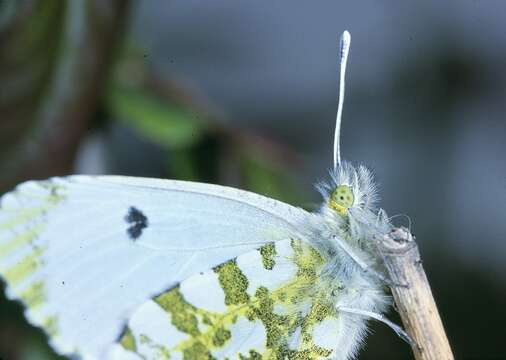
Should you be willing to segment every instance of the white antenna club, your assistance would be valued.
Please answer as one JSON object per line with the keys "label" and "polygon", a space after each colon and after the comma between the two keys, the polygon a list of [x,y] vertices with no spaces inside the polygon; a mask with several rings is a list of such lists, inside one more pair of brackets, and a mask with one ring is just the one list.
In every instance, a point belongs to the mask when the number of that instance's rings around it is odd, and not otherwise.
{"label": "white antenna club", "polygon": [[341,166],[340,147],[340,133],[341,121],[345,91],[345,75],[351,40],[351,36],[348,31],[344,31],[340,38],[339,61],[339,69],[340,67],[339,76],[340,74],[339,83],[339,96],[334,138],[334,160],[333,164],[335,169]]}

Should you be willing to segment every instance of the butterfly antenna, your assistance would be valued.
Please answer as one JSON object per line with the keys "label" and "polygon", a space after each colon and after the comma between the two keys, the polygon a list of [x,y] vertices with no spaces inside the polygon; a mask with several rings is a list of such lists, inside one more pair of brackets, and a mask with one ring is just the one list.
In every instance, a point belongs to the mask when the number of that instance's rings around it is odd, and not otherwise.
{"label": "butterfly antenna", "polygon": [[347,62],[350,46],[351,40],[351,36],[348,31],[344,31],[340,38],[339,61],[339,76],[340,74],[339,83],[339,96],[335,130],[334,139],[334,169],[341,166],[340,147],[340,134],[341,120],[343,105],[345,90],[345,74]]}

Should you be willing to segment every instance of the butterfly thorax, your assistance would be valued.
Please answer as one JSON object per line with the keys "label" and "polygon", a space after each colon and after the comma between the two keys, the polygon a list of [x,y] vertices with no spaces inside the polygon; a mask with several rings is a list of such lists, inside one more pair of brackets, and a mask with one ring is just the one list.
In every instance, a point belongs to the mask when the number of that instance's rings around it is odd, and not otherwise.
{"label": "butterfly thorax", "polygon": [[[381,311],[385,305],[384,285],[375,274],[383,269],[377,250],[377,240],[390,231],[392,227],[384,211],[373,206],[377,198],[376,187],[371,173],[367,168],[360,166],[355,168],[348,163],[344,163],[341,167],[331,172],[331,182],[319,184],[318,188],[324,197],[324,201],[319,211],[313,215],[313,234],[309,235],[312,243],[325,258],[325,265],[322,269],[321,276],[327,280],[320,282],[325,287],[329,283],[335,284],[337,290],[333,289],[335,295],[333,300],[337,305],[341,304],[352,303],[356,306],[361,304],[367,309]],[[365,271],[364,267],[370,270]]]}

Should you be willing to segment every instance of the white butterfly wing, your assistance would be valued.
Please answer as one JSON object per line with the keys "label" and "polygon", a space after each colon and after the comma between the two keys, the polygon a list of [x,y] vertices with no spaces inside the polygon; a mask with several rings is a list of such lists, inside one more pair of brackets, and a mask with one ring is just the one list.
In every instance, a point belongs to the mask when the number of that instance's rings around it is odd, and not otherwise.
{"label": "white butterfly wing", "polygon": [[136,307],[147,299],[195,273],[203,271],[263,244],[296,236],[298,224],[308,215],[305,211],[259,195],[227,187],[189,182],[113,176],[73,176],[43,181],[28,181],[0,199],[0,274],[7,284],[7,294],[10,298],[19,299],[27,306],[27,317],[34,324],[43,327],[50,336],[53,347],[61,354],[77,354],[87,357],[101,357],[108,346],[118,339],[126,321]]}
{"label": "white butterfly wing", "polygon": [[351,348],[341,338],[352,335],[346,327],[346,319],[335,310],[335,298],[330,294],[339,292],[337,285],[320,274],[326,263],[324,259],[314,248],[304,241],[289,239],[264,245],[260,249],[252,250],[207,271],[195,274],[174,287],[146,301],[136,309],[126,324],[121,336],[108,355],[112,359],[269,359],[348,359]]}

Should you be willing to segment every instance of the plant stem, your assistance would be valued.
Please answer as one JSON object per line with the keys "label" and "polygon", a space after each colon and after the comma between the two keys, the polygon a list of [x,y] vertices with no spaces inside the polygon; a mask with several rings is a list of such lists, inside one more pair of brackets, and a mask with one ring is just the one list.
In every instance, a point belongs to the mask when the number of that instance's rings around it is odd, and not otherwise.
{"label": "plant stem", "polygon": [[453,355],[424,270],[417,245],[411,233],[406,228],[396,228],[390,234],[386,235],[380,245],[380,250],[392,283],[400,285],[391,287],[394,299],[406,331],[413,340],[412,350],[416,360],[454,360]]}

